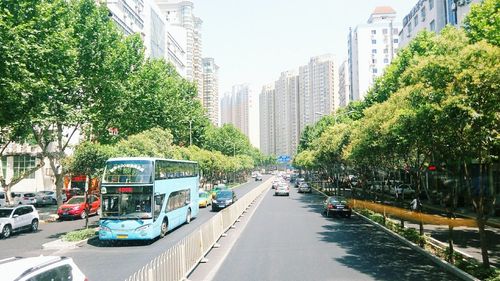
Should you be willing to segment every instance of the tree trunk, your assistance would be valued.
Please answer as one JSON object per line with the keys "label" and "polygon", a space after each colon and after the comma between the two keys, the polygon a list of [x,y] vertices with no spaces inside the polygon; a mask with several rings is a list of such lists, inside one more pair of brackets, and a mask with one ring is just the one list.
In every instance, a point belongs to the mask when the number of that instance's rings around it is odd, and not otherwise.
{"label": "tree trunk", "polygon": [[485,227],[486,220],[478,218],[478,224],[480,240],[481,252],[483,264],[483,267],[488,268],[490,267],[489,256],[487,250],[488,245],[487,244],[487,238],[486,234]]}

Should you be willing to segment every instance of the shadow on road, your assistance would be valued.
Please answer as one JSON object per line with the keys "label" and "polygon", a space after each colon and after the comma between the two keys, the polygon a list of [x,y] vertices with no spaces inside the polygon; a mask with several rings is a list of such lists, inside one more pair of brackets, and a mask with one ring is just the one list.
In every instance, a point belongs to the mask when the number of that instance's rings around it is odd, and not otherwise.
{"label": "shadow on road", "polygon": [[[446,272],[440,267],[423,255],[413,250],[374,226],[354,215],[350,218],[335,217],[331,218],[324,217],[326,225],[321,226],[325,229],[317,234],[323,242],[334,243],[346,250],[346,255],[335,257],[331,257],[338,262],[365,274],[371,276],[376,280],[458,280],[458,278]],[[298,195],[294,199],[302,203],[305,208],[321,217],[323,196],[316,194],[305,194],[302,196]]]}
{"label": "shadow on road", "polygon": [[87,244],[92,246],[101,248],[110,247],[130,247],[141,246],[150,245],[157,241],[159,239],[147,240],[138,240],[116,241],[102,241],[97,237],[95,237],[88,240]]}

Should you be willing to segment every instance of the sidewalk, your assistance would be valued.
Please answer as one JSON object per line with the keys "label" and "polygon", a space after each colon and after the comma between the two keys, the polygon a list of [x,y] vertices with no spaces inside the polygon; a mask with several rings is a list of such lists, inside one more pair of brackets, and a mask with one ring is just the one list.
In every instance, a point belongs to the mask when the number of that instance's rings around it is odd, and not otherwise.
{"label": "sidewalk", "polygon": [[[471,211],[461,209],[457,209],[455,212],[456,214],[467,218],[476,219],[476,214]],[[491,227],[500,228],[500,217],[489,217],[487,222],[486,224]],[[443,213],[447,213],[446,212],[443,208],[432,205],[427,204],[423,204],[423,208]]]}

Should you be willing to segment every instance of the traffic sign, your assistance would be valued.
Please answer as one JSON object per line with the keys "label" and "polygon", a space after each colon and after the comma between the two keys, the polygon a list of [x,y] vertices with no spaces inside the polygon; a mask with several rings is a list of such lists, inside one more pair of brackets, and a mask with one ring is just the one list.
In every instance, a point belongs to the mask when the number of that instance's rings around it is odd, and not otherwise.
{"label": "traffic sign", "polygon": [[281,155],[277,157],[277,161],[280,163],[286,163],[290,161],[291,159],[292,158],[288,155]]}

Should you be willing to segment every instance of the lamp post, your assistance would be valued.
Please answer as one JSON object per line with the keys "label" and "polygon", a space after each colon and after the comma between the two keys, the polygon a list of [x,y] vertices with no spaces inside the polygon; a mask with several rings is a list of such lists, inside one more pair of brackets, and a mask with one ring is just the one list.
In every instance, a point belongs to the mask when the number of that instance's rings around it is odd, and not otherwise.
{"label": "lamp post", "polygon": [[192,119],[189,119],[189,128],[190,140],[190,144],[188,145],[192,146]]}

